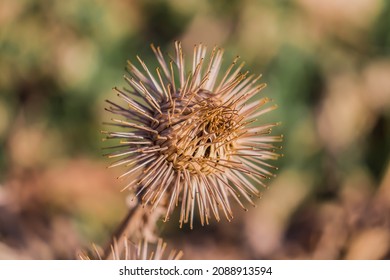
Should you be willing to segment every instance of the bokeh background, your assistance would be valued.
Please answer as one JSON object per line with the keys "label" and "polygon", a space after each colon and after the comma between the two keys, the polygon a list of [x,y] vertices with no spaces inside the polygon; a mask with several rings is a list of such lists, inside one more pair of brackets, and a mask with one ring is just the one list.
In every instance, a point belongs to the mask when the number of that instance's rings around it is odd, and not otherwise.
{"label": "bokeh background", "polygon": [[110,164],[102,155],[102,123],[111,117],[104,111],[105,99],[115,99],[112,86],[126,86],[122,78],[127,60],[139,55],[150,65],[156,65],[149,44],[160,45],[164,52],[172,52],[173,40],[181,40],[189,59],[194,44],[202,42],[211,47],[218,45],[225,49],[225,66],[238,54],[246,63],[246,69],[254,73],[263,73],[263,79],[268,85],[263,94],[274,99],[280,107],[266,119],[283,122],[276,132],[284,135],[283,156],[277,163],[279,170],[255,208],[246,213],[237,208],[235,219],[230,223],[222,221],[202,228],[198,223],[194,230],[180,229],[174,220],[160,226],[159,232],[171,246],[184,250],[184,259],[389,259],[390,253],[390,2],[385,0],[322,1],[318,0],[211,1],[203,0],[134,0],[130,1],[86,0],[54,1],[0,0],[0,259],[73,259],[76,251],[92,243],[103,244],[126,213],[126,193],[120,193],[121,183],[115,179],[118,171],[105,168]]}

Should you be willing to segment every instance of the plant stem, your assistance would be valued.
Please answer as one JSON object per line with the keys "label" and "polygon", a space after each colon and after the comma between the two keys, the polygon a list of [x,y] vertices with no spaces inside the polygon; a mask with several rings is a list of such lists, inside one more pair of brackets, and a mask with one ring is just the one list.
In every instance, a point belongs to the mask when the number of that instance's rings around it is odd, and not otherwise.
{"label": "plant stem", "polygon": [[128,212],[126,216],[122,221],[118,228],[116,230],[111,236],[110,241],[106,244],[102,258],[104,260],[106,260],[112,258],[113,252],[112,253],[112,248],[113,244],[118,243],[116,244],[120,244],[123,242],[119,242],[124,238],[128,238],[127,234],[126,233],[128,230],[128,226],[130,222],[139,208],[140,204],[138,202],[137,205],[131,208]]}

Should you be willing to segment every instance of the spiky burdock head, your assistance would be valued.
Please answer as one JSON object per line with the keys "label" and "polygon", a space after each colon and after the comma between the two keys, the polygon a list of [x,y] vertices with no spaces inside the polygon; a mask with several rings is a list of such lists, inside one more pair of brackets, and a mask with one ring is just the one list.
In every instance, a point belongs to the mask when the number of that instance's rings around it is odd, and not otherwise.
{"label": "spiky burdock head", "polygon": [[281,141],[281,136],[270,136],[271,130],[278,123],[259,124],[257,120],[264,114],[275,109],[276,105],[266,106],[271,100],[263,97],[248,101],[265,87],[265,83],[258,83],[260,76],[250,75],[241,72],[243,64],[236,66],[238,56],[225,72],[220,72],[223,54],[223,49],[214,48],[210,56],[206,59],[206,47],[202,45],[195,46],[191,71],[187,73],[185,69],[184,58],[180,42],[175,42],[175,56],[168,64],[158,47],[151,46],[160,66],[153,75],[140,57],[136,57],[142,67],[142,71],[129,62],[128,67],[129,76],[124,77],[132,89],[115,89],[125,106],[108,101],[110,106],[107,110],[122,117],[112,119],[114,125],[120,127],[119,131],[106,132],[108,139],[120,139],[120,145],[113,147],[117,150],[109,154],[108,158],[119,158],[110,167],[124,165],[127,169],[119,178],[128,178],[128,182],[124,189],[133,189],[141,204],[150,204],[156,207],[163,202],[167,208],[165,217],[166,221],[175,207],[180,207],[180,227],[184,223],[190,222],[192,228],[195,209],[198,209],[202,226],[212,216],[219,220],[221,210],[229,221],[234,217],[230,203],[231,197],[246,210],[241,197],[253,204],[252,196],[260,196],[259,186],[265,186],[263,181],[273,175],[272,170],[276,169],[267,161],[277,159],[279,155],[272,143]]}
{"label": "spiky burdock head", "polygon": [[166,251],[167,245],[162,239],[158,239],[157,244],[152,244],[148,243],[145,238],[141,240],[136,244],[132,243],[128,238],[124,238],[120,245],[115,239],[110,248],[111,253],[107,256],[105,256],[101,248],[97,247],[94,243],[88,251],[81,251],[78,253],[79,259],[84,260],[101,260],[105,259],[122,260],[178,260],[182,258],[184,252],[173,249],[170,251]]}

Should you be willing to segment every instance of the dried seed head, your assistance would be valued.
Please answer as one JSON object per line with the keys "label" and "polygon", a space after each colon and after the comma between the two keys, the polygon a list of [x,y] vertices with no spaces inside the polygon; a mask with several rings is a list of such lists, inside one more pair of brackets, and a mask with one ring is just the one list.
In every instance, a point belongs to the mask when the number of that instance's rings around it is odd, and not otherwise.
{"label": "dried seed head", "polygon": [[[150,244],[144,239],[137,244],[132,243],[128,238],[124,238],[122,243],[114,242],[111,246],[111,250],[110,259],[117,260],[177,260],[181,259],[183,255],[182,251],[180,251],[173,249],[170,251],[166,251],[167,245],[160,237],[156,244]],[[100,248],[95,245],[94,244],[89,252],[80,252],[78,257],[82,260],[102,260],[104,255],[101,248]]]}
{"label": "dried seed head", "polygon": [[129,76],[124,76],[132,89],[114,89],[125,104],[126,108],[109,101],[110,106],[107,110],[123,118],[113,120],[113,124],[120,127],[121,131],[107,132],[107,139],[120,139],[121,146],[112,147],[117,150],[107,156],[111,158],[119,158],[111,166],[125,165],[128,169],[119,178],[130,178],[124,189],[133,189],[143,204],[150,204],[156,207],[162,201],[167,201],[166,221],[176,205],[181,208],[179,224],[190,222],[192,228],[195,209],[199,212],[202,225],[209,222],[211,215],[220,220],[221,209],[228,220],[234,218],[229,199],[234,198],[245,210],[241,197],[253,204],[252,197],[261,195],[258,186],[265,186],[263,180],[273,175],[271,171],[274,167],[267,162],[278,158],[277,147],[271,143],[281,141],[282,137],[269,135],[276,123],[258,125],[257,121],[258,117],[276,108],[276,105],[266,106],[271,100],[267,98],[248,101],[265,87],[265,83],[257,83],[260,77],[240,72],[244,64],[236,65],[237,57],[224,74],[220,73],[223,51],[215,47],[207,60],[206,55],[206,47],[202,45],[195,46],[194,51],[192,70],[188,75],[185,71],[184,58],[180,42],[175,42],[175,57],[172,62],[167,63],[159,48],[152,47],[160,66],[154,75],[138,56],[143,72],[129,62],[128,66]]}

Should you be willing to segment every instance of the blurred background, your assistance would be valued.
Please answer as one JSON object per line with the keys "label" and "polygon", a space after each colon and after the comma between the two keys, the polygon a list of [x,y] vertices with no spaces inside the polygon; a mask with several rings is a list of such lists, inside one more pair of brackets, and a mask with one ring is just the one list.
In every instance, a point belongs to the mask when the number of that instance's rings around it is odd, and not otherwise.
{"label": "blurred background", "polygon": [[180,229],[175,219],[160,225],[160,233],[170,245],[184,251],[184,259],[389,259],[390,253],[390,2],[383,0],[324,1],[316,0],[213,1],[201,0],[134,0],[130,1],[86,0],[54,1],[0,0],[0,259],[73,259],[76,251],[92,243],[103,244],[126,213],[125,193],[119,192],[123,184],[115,179],[120,170],[105,169],[110,164],[103,156],[100,130],[106,129],[102,123],[111,117],[104,111],[105,99],[116,99],[112,86],[126,86],[122,78],[127,60],[139,55],[149,64],[156,65],[149,44],[160,45],[163,51],[172,53],[174,40],[182,40],[187,57],[191,59],[193,45],[202,42],[211,47],[218,45],[225,49],[224,64],[228,65],[237,54],[246,62],[246,69],[253,73],[263,73],[262,80],[268,84],[263,94],[274,99],[280,108],[268,115],[266,120],[283,122],[276,132],[284,135],[283,156],[276,164],[279,170],[255,208],[245,213],[237,207],[233,222],[213,222],[207,227],[196,226],[194,230]]}

